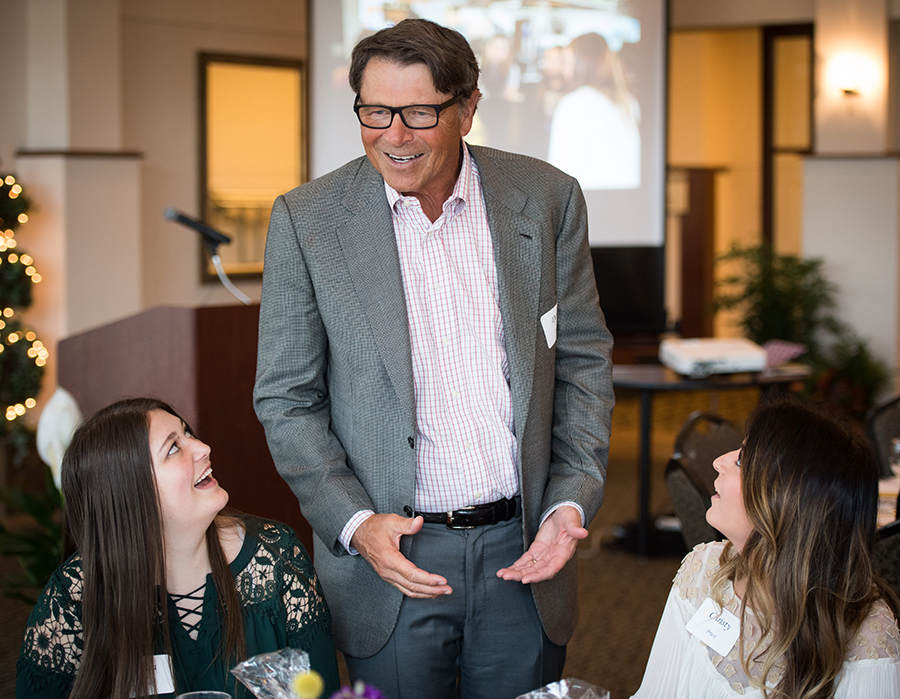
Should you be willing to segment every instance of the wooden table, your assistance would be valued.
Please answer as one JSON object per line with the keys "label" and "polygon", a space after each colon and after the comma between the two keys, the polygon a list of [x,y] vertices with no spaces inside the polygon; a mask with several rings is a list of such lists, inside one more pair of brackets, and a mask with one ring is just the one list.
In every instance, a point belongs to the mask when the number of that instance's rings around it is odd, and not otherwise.
{"label": "wooden table", "polygon": [[613,365],[613,388],[640,392],[639,488],[636,551],[641,557],[649,553],[649,541],[652,528],[649,509],[651,482],[652,397],[655,393],[670,391],[714,391],[738,388],[759,387],[764,395],[784,389],[788,384],[804,380],[811,374],[809,366],[798,364],[790,364],[756,373],[717,374],[702,378],[685,377],[661,365]]}

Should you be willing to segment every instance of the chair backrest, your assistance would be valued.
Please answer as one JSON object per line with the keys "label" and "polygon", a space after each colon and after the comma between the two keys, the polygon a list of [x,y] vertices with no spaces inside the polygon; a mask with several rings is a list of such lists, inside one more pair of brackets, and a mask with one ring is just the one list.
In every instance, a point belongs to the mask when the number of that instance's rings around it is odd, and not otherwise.
{"label": "chair backrest", "polygon": [[684,468],[688,470],[707,497],[711,497],[715,490],[713,483],[718,475],[712,465],[715,459],[723,454],[740,448],[743,441],[743,434],[733,423],[714,413],[696,411],[689,416],[676,438],[673,457],[680,459]]}
{"label": "chair backrest", "polygon": [[680,521],[682,537],[688,550],[700,543],[722,539],[721,534],[706,521],[705,516],[710,504],[710,497],[705,495],[703,487],[694,480],[679,459],[671,458],[667,465],[665,475],[666,483],[674,511]]}
{"label": "chair backrest", "polygon": [[879,529],[874,551],[874,559],[875,569],[884,580],[900,595],[900,519]]}
{"label": "chair backrest", "polygon": [[890,467],[890,462],[893,446],[893,438],[900,438],[900,396],[895,396],[873,407],[867,414],[865,423],[866,431],[874,445],[878,460],[881,478],[888,478],[894,475]]}
{"label": "chair backrest", "polygon": [[710,498],[715,490],[713,483],[717,475],[712,465],[714,460],[722,454],[740,447],[743,440],[740,430],[732,423],[720,416],[711,413],[695,412],[688,418],[676,439],[674,452],[666,468],[666,481],[673,507],[681,523],[683,537],[688,550],[700,543],[719,539],[723,536],[706,521],[705,515],[710,505]]}

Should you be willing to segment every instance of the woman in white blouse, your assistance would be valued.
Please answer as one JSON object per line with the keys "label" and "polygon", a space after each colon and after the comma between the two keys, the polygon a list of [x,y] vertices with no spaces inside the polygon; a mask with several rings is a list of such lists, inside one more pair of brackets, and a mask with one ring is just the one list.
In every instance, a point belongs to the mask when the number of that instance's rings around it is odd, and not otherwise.
{"label": "woman in white blouse", "polygon": [[752,418],[743,448],[719,457],[713,464],[719,474],[706,519],[727,537],[727,541],[698,545],[684,560],[671,588],[637,699],[722,699],[739,696],[773,699],[897,699],[900,695],[900,604],[895,594],[872,571],[872,550],[876,535],[877,465],[864,435],[810,408],[792,403],[781,403],[760,408]]}

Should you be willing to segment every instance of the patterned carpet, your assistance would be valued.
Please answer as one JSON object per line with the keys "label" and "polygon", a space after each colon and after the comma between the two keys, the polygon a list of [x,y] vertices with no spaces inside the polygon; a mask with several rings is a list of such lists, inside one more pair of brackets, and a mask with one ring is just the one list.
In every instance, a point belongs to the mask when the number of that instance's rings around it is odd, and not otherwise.
{"label": "patterned carpet", "polygon": [[[565,676],[578,678],[610,690],[612,699],[626,699],[638,688],[671,581],[677,570],[681,554],[642,558],[615,547],[615,530],[618,525],[636,518],[637,502],[638,405],[635,396],[624,394],[619,396],[613,419],[613,432],[605,503],[590,526],[591,536],[579,547],[579,591],[580,621],[568,650]],[[684,420],[693,410],[715,410],[741,425],[755,404],[756,394],[751,390],[711,393],[662,394],[654,400],[653,477],[651,512],[657,515],[671,512],[662,474],[676,434]],[[14,694],[15,668],[23,631],[30,609],[21,603],[0,598],[0,699],[12,698]],[[14,560],[0,558],[0,576],[17,566]]]}

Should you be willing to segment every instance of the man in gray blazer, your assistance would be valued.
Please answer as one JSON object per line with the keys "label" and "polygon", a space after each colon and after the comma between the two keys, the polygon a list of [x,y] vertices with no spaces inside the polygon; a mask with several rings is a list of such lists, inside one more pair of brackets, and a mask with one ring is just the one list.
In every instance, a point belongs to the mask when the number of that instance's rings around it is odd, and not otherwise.
{"label": "man in gray blazer", "polygon": [[353,51],[350,75],[366,155],[275,200],[265,258],[255,405],[279,472],[291,487],[315,533],[315,564],[333,615],[336,645],[344,652],[351,675],[377,685],[391,698],[510,698],[559,678],[577,617],[575,546],[602,502],[612,405],[611,340],[600,310],[587,239],[586,207],[577,181],[539,160],[464,144],[478,102],[478,63],[460,34],[425,20],[406,20],[361,41]]}

